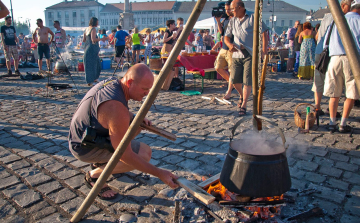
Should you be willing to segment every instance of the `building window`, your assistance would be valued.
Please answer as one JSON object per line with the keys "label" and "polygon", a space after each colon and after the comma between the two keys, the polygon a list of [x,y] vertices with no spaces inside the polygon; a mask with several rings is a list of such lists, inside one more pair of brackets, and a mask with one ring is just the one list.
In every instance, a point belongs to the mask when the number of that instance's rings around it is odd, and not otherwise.
{"label": "building window", "polygon": [[292,27],[293,25],[293,20],[289,20],[289,26]]}
{"label": "building window", "polygon": [[142,18],[142,24],[146,24],[146,18]]}
{"label": "building window", "polygon": [[49,18],[48,26],[51,26],[53,24],[53,20],[50,20]]}
{"label": "building window", "polygon": [[159,11],[158,14],[163,14],[163,11]]}
{"label": "building window", "polygon": [[85,25],[85,19],[83,18],[81,18],[81,27],[84,27]]}
{"label": "building window", "polygon": [[61,12],[59,10],[57,13],[57,18],[61,18]]}
{"label": "building window", "polygon": [[137,23],[141,24],[140,23],[140,18],[137,18]]}
{"label": "building window", "polygon": [[269,26],[269,20],[266,20],[266,25]]}
{"label": "building window", "polygon": [[67,27],[71,26],[69,24],[69,19],[66,19],[65,22],[65,26]]}
{"label": "building window", "polygon": [[285,20],[281,20],[281,25],[282,27],[285,26]]}
{"label": "building window", "polygon": [[76,18],[76,11],[73,11],[73,18]]}
{"label": "building window", "polygon": [[85,15],[84,10],[80,10],[80,17],[85,17]]}
{"label": "building window", "polygon": [[73,26],[76,27],[77,25],[75,18],[73,21]]}
{"label": "building window", "polygon": [[49,20],[51,18],[53,18],[53,12],[48,12],[48,16]]}
{"label": "building window", "polygon": [[89,17],[95,17],[95,10],[89,10]]}

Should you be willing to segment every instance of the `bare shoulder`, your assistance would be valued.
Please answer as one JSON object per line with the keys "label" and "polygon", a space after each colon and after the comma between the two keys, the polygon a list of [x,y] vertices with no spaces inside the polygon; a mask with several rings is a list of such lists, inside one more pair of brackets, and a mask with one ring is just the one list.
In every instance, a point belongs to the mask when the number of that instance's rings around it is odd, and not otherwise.
{"label": "bare shoulder", "polygon": [[130,119],[128,110],[121,102],[113,100],[108,100],[110,101],[103,102],[98,108],[98,120],[101,125],[105,128],[109,128],[110,123],[115,123],[115,122],[120,124],[120,126],[122,122],[129,123]]}

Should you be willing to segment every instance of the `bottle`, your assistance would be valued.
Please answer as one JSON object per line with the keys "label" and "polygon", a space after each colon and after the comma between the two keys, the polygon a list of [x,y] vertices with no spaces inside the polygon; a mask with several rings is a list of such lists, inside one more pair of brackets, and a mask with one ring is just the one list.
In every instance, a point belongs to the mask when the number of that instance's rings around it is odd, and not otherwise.
{"label": "bottle", "polygon": [[281,61],[278,61],[277,66],[277,71],[280,72],[281,70]]}
{"label": "bottle", "polygon": [[308,133],[309,131],[309,119],[310,111],[310,107],[307,107],[306,110],[306,115],[305,128],[305,132]]}

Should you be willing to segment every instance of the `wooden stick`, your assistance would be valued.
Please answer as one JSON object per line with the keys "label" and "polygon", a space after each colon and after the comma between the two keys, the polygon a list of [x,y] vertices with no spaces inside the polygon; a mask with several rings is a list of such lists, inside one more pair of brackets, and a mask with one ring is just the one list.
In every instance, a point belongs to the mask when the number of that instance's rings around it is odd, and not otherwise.
{"label": "wooden stick", "polygon": [[215,98],[216,100],[224,104],[228,105],[229,104],[224,101],[216,97]]}
{"label": "wooden stick", "polygon": [[[254,13],[253,34],[253,42],[252,63],[252,82],[253,102],[253,115],[254,117],[257,115],[258,109],[257,110],[258,102],[258,72],[259,52],[259,28],[260,12],[259,14],[260,8],[260,0],[256,0],[255,5]],[[256,120],[254,119],[253,118],[253,122],[254,130],[258,128],[258,124]]]}
{"label": "wooden stick", "polygon": [[[258,115],[262,115],[262,108],[263,108],[262,104],[263,100],[263,96],[265,89],[265,81],[267,69],[266,70],[269,57],[268,55],[265,55],[262,72],[261,81],[261,85],[259,89],[258,100]],[[262,121],[258,122],[258,130],[262,130]]]}
{"label": "wooden stick", "polygon": [[202,182],[198,184],[198,186],[204,189],[208,187],[210,185],[214,183],[219,182],[219,180],[221,173],[219,173],[215,175]]}
{"label": "wooden stick", "polygon": [[164,65],[155,83],[155,86],[151,90],[148,96],[122,139],[120,143],[115,150],[113,155],[90,192],[82,204],[73,217],[70,221],[75,223],[81,220],[84,215],[95,199],[115,167],[118,163],[130,142],[134,138],[137,131],[144,119],[147,113],[151,107],[165,80],[172,69],[178,56],[195,24],[200,15],[200,14],[206,3],[206,0],[198,0],[192,12],[184,29]]}
{"label": "wooden stick", "polygon": [[152,132],[156,134],[166,138],[173,141],[176,141],[176,135],[165,130],[154,126],[150,126],[143,123],[141,123],[140,127],[150,132]]}
{"label": "wooden stick", "polygon": [[210,194],[209,194],[204,190],[198,186],[192,183],[184,178],[178,178],[177,181],[178,184],[192,195],[196,198],[203,202],[203,203],[207,205],[211,203],[215,200],[215,197]]}

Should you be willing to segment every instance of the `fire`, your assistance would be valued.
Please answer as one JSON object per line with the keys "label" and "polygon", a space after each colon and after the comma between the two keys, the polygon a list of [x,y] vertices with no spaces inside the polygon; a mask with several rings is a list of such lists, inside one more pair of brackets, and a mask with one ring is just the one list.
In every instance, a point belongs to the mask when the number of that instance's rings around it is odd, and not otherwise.
{"label": "fire", "polygon": [[211,194],[216,196],[217,194],[220,195],[223,200],[225,200],[229,201],[233,200],[228,193],[228,191],[219,181],[219,183],[214,185],[210,185],[207,191],[207,193]]}

